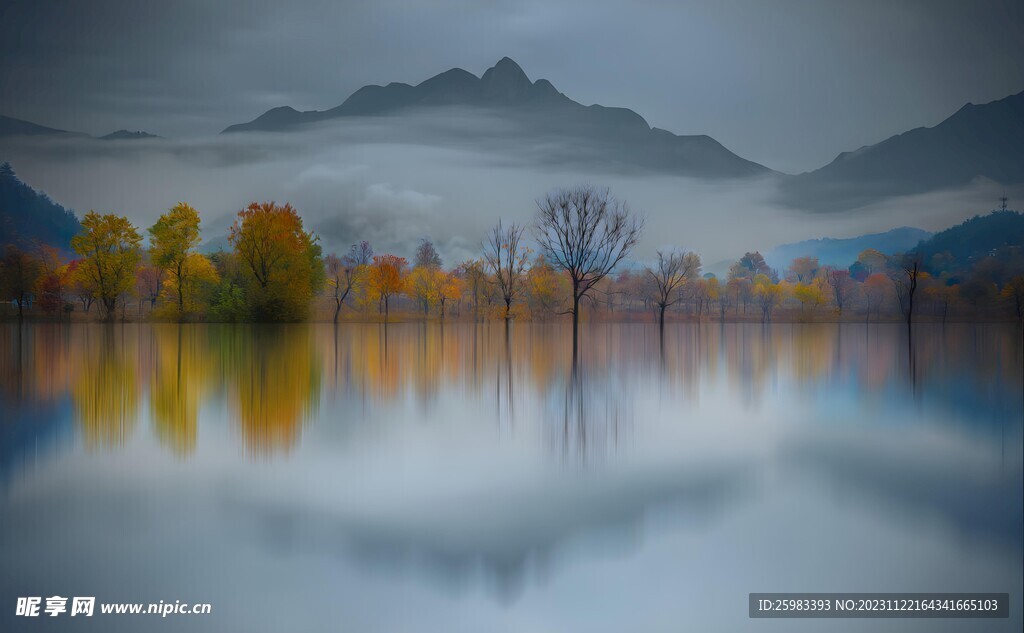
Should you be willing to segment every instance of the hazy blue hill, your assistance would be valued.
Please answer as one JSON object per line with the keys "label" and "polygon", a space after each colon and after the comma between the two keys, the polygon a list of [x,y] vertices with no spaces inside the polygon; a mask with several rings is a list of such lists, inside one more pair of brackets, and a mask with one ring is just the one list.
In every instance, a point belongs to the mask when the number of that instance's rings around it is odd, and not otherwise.
{"label": "hazy blue hill", "polygon": [[125,129],[121,129],[100,137],[92,137],[88,134],[49,127],[41,125],[28,121],[0,115],[0,138],[19,136],[46,137],[68,137],[97,138],[101,140],[134,140],[161,137],[144,131],[132,131]]}
{"label": "hazy blue hill", "polygon": [[66,252],[70,252],[70,239],[80,231],[80,224],[73,212],[52,201],[45,193],[38,192],[20,180],[7,162],[0,165],[0,244],[14,243],[26,247],[30,246],[36,240],[55,246]]}
{"label": "hazy blue hill", "polygon": [[0,115],[0,137],[17,136],[77,136],[82,134],[59,129],[51,128],[27,121]]}
{"label": "hazy blue hill", "polygon": [[155,139],[162,138],[158,136],[144,131],[131,131],[124,129],[122,129],[97,138],[104,140],[138,140],[151,138]]}
{"label": "hazy blue hill", "polygon": [[781,245],[764,254],[765,259],[769,266],[781,271],[786,269],[795,258],[806,256],[817,257],[820,264],[846,268],[853,263],[861,252],[867,249],[875,249],[886,254],[892,254],[906,252],[931,237],[931,233],[918,228],[900,227],[886,232],[841,239],[831,238],[814,239]]}
{"label": "hazy blue hill", "polygon": [[935,234],[931,239],[923,243],[916,249],[928,269],[966,270],[982,259],[991,256],[1007,261],[1017,261],[1024,257],[1024,214],[1014,211],[993,211],[987,215],[973,217],[960,224]]}
{"label": "hazy blue hill", "polygon": [[287,106],[275,108],[248,122],[229,126],[223,133],[254,131],[281,132],[298,129],[304,124],[347,117],[392,114],[413,109],[446,106],[468,106],[486,108],[514,119],[535,135],[575,139],[589,144],[575,153],[576,158],[596,163],[608,162],[618,167],[634,167],[709,178],[750,176],[771,173],[766,167],[739,157],[706,135],[679,136],[650,126],[639,114],[628,109],[596,105],[584,106],[563,95],[548,80],[531,81],[515,61],[505,57],[479,77],[459,68],[450,69],[415,86],[403,83],[363,86],[337,107],[322,111],[299,111]]}
{"label": "hazy blue hill", "polygon": [[937,126],[917,128],[852,152],[844,152],[829,164],[817,170],[789,178],[783,184],[783,201],[811,210],[828,211],[854,208],[888,196],[906,195],[965,185],[977,177],[983,177],[1005,184],[1024,183],[1024,91],[984,105],[967,104]]}

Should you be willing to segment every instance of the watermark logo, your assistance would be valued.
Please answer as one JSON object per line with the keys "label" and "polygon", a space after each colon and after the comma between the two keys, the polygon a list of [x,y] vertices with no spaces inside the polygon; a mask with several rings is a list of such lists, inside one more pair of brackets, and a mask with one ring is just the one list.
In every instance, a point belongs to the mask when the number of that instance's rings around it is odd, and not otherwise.
{"label": "watermark logo", "polygon": [[38,616],[40,611],[41,597],[19,597],[17,600],[16,615],[30,617]]}
{"label": "watermark logo", "polygon": [[72,603],[71,616],[81,615],[88,616],[92,616],[94,611],[95,599],[94,597],[74,597]]}
{"label": "watermark logo", "polygon": [[[33,596],[17,598],[15,615],[25,617],[56,617],[62,614],[67,614],[71,617],[78,616],[92,617],[95,613],[96,597],[71,597],[70,613],[67,605],[70,598],[57,595],[48,597]],[[162,600],[157,603],[100,603],[100,614],[143,615],[159,615],[164,618],[170,615],[178,615],[211,614],[212,606],[207,603],[183,603],[179,600],[169,603]]]}

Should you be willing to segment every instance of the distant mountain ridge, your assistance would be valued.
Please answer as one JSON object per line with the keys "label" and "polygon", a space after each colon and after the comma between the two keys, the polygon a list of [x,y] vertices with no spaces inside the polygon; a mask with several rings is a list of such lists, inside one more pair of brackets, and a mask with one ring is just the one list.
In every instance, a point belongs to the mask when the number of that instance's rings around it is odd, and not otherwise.
{"label": "distant mountain ridge", "polygon": [[80,133],[44,126],[35,123],[6,116],[0,115],[0,137],[13,136],[53,136],[57,135],[64,136],[85,136]]}
{"label": "distant mountain ridge", "polygon": [[966,185],[978,176],[1008,185],[1024,183],[1024,91],[983,105],[968,104],[934,127],[920,127],[894,136],[879,143],[841,154],[829,164],[819,169],[786,179],[782,184],[783,202],[811,210],[829,211],[852,209],[885,197],[909,195]]}
{"label": "distant mountain ridge", "polygon": [[798,257],[816,257],[821,265],[829,265],[844,268],[850,266],[861,252],[867,249],[874,249],[886,254],[902,253],[912,249],[922,242],[931,238],[933,234],[918,228],[901,227],[880,233],[863,235],[851,238],[821,238],[780,245],[764,254],[764,258],[770,267],[783,271],[790,266],[792,260]]}
{"label": "distant mountain ridge", "polygon": [[484,107],[513,116],[539,134],[555,133],[599,143],[623,163],[680,174],[707,177],[742,177],[773,173],[768,168],[738,156],[707,135],[679,136],[665,130],[650,127],[643,117],[629,109],[597,105],[583,106],[561,93],[546,79],[531,81],[516,62],[505,56],[480,77],[459,68],[449,69],[414,86],[403,83],[363,86],[338,106],[324,111],[299,111],[287,106],[271,109],[250,122],[228,126],[222,133],[235,133],[252,131],[279,132],[294,130],[305,124],[348,117],[392,114],[412,109],[442,106],[471,106]]}
{"label": "distant mountain ridge", "polygon": [[143,131],[130,131],[125,129],[121,129],[106,135],[98,137],[101,140],[137,140],[153,138],[158,139],[162,137]]}
{"label": "distant mountain ridge", "polygon": [[133,140],[149,138],[162,138],[144,131],[132,131],[121,129],[106,135],[95,137],[88,134],[44,126],[36,123],[11,117],[0,115],[0,137],[31,136],[95,138],[101,140]]}
{"label": "distant mountain ridge", "polygon": [[[530,159],[545,164],[604,169],[616,173],[659,173],[713,179],[775,175],[774,203],[811,212],[841,212],[869,206],[887,198],[912,195],[963,187],[979,177],[1010,186],[1024,183],[1024,91],[980,106],[969,103],[935,126],[916,128],[869,146],[841,154],[822,168],[794,176],[784,175],[734,154],[708,135],[679,135],[651,126],[633,110],[597,105],[585,106],[569,98],[545,79],[531,80],[515,62],[505,56],[479,77],[458,67],[448,70],[415,85],[396,83],[363,86],[337,106],[323,111],[300,111],[288,106],[274,108],[248,122],[229,126],[221,133],[264,132],[282,133],[300,129],[307,124],[369,116],[402,116],[412,111],[448,106],[467,109],[478,108],[501,118],[500,132],[531,152]],[[29,138],[97,138],[0,115],[0,138],[18,136]],[[120,130],[98,138],[105,140],[127,140],[160,138],[148,133]],[[464,124],[463,112],[452,110],[451,125],[460,126]],[[467,134],[478,132],[486,139],[490,128],[465,129]]]}

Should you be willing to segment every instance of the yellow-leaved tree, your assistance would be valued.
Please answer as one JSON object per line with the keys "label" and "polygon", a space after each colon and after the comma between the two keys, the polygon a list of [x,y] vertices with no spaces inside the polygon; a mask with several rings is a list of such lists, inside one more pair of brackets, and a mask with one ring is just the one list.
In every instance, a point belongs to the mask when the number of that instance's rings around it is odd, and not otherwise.
{"label": "yellow-leaved tree", "polygon": [[114,319],[118,297],[132,290],[135,282],[135,272],[141,258],[140,246],[141,237],[137,230],[126,217],[109,214],[100,215],[94,211],[89,211],[82,220],[82,232],[71,239],[71,246],[82,258],[74,273],[77,279],[99,302],[107,320]]}
{"label": "yellow-leaved tree", "polygon": [[185,203],[179,202],[160,218],[148,231],[151,237],[151,258],[154,264],[165,271],[169,282],[174,285],[177,308],[177,315],[180,320],[186,312],[186,304],[192,299],[187,293],[197,286],[189,280],[190,273],[197,269],[195,265],[189,266],[189,259],[200,240],[200,219],[197,210]]}
{"label": "yellow-leaved tree", "polygon": [[220,280],[218,273],[212,262],[205,255],[198,253],[189,253],[179,268],[181,275],[170,275],[163,285],[162,293],[170,300],[165,305],[169,310],[160,316],[175,316],[179,318],[186,314],[204,313],[208,308],[210,298]]}

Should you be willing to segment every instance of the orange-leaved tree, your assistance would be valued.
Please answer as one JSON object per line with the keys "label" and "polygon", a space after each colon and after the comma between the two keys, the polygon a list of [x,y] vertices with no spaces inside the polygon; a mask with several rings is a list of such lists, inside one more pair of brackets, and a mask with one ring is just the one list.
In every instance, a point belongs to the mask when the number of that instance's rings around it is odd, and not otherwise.
{"label": "orange-leaved tree", "polygon": [[386,321],[389,314],[389,301],[392,296],[404,292],[406,284],[406,269],[409,262],[404,258],[389,254],[374,256],[367,277],[367,285],[371,296],[379,302],[383,309]]}
{"label": "orange-leaved tree", "polygon": [[324,283],[324,271],[318,237],[304,230],[302,219],[290,204],[278,205],[273,202],[253,203],[239,212],[229,234],[229,240],[245,271],[252,290],[248,293],[253,315],[259,320],[295,321],[307,318],[312,298]]}

